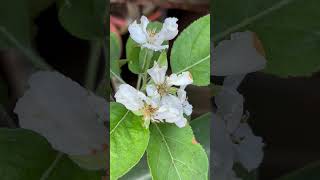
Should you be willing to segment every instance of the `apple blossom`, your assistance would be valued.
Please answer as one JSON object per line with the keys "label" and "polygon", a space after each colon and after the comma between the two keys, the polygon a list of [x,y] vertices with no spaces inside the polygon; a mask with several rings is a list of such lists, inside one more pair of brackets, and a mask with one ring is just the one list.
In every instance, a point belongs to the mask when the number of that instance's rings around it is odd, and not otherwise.
{"label": "apple blossom", "polygon": [[147,48],[156,51],[160,51],[168,48],[168,45],[162,45],[164,41],[173,40],[178,33],[178,26],[176,22],[179,20],[176,18],[166,18],[163,24],[162,29],[158,33],[154,30],[148,30],[147,27],[149,23],[149,21],[146,16],[142,16],[140,19],[140,24],[139,24],[135,21],[131,24],[130,24],[128,29],[130,34],[130,37],[144,48]]}

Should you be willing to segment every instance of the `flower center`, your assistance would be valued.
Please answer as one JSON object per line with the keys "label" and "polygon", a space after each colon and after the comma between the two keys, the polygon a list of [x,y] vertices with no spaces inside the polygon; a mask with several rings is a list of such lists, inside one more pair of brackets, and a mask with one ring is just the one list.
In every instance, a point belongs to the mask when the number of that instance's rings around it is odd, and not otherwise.
{"label": "flower center", "polygon": [[157,110],[157,108],[155,108],[150,105],[145,105],[143,109],[143,113],[144,119],[151,119],[151,117]]}
{"label": "flower center", "polygon": [[151,29],[153,30],[148,30],[147,32],[149,37],[148,40],[151,44],[152,43],[155,42],[156,38],[156,33],[157,35],[156,30],[157,29]]}
{"label": "flower center", "polygon": [[169,94],[168,93],[168,88],[166,83],[161,84],[157,85],[157,90],[161,97],[162,96]]}

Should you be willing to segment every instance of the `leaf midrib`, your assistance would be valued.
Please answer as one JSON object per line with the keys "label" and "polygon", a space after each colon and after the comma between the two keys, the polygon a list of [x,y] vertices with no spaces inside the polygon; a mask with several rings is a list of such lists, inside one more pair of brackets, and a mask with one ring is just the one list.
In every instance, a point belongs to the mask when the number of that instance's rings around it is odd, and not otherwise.
{"label": "leaf midrib", "polygon": [[181,178],[181,176],[178,170],[174,161],[175,159],[173,157],[170,149],[165,138],[165,137],[162,132],[159,128],[157,124],[155,124],[156,127],[164,142],[168,150],[168,152],[169,154],[173,165],[179,178],[179,180],[183,180]]}
{"label": "leaf midrib", "polygon": [[195,63],[194,63],[189,66],[188,66],[185,68],[176,73],[177,74],[181,73],[190,69],[194,67],[195,66],[196,66],[201,63],[210,58],[210,54],[204,58],[200,60]]}
{"label": "leaf midrib", "polygon": [[222,32],[217,34],[218,35],[214,36],[214,42],[220,41],[222,39],[229,34],[243,27],[248,25],[257,20],[269,14],[274,11],[278,10],[296,0],[282,0],[279,2],[274,4],[269,8],[268,8],[253,16],[249,17],[246,18],[239,23],[229,28]]}

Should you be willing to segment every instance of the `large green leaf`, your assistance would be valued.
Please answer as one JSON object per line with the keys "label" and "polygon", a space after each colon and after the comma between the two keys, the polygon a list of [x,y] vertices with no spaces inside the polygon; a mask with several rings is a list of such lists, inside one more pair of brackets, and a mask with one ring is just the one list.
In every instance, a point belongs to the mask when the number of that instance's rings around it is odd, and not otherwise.
{"label": "large green leaf", "polygon": [[316,19],[320,19],[320,12],[318,8],[320,5],[320,1],[316,0],[267,0],[247,0],[243,1],[225,0],[218,0],[213,2],[214,14],[214,32],[213,36],[216,43],[225,38],[228,38],[231,32],[248,30],[256,32],[264,47],[267,58],[267,65],[265,72],[283,77],[294,76],[307,76],[320,70],[320,63],[319,59],[320,53],[320,38],[318,34],[320,27],[320,23],[314,23]]}
{"label": "large green leaf", "polygon": [[104,19],[106,7],[107,5],[105,0],[59,0],[59,18],[60,22],[67,31],[73,35],[79,38],[89,40],[100,39],[104,37]]}
{"label": "large green leaf", "polygon": [[111,32],[110,35],[110,76],[119,76],[120,78],[120,66],[119,61],[120,57],[121,49],[120,43],[116,35],[116,34]]}
{"label": "large green leaf", "polygon": [[177,126],[170,124],[152,124],[150,127],[151,135],[149,145],[147,151],[148,162],[151,172],[152,176],[154,180],[192,180],[196,179],[199,180],[203,180],[208,179],[208,167],[209,162],[206,154],[201,145],[197,143],[193,134],[191,127],[187,126],[183,128],[178,128]]}
{"label": "large green leaf", "polygon": [[279,180],[319,180],[320,178],[320,162],[315,162],[317,163],[313,163],[301,169],[284,176],[278,179]]}
{"label": "large green leaf", "polygon": [[13,39],[19,44],[22,46],[29,47],[31,43],[31,24],[28,6],[26,0],[3,0],[2,2],[1,0],[0,11],[0,49],[5,48],[14,47],[14,46],[10,40]]}
{"label": "large green leaf", "polygon": [[54,151],[45,139],[32,131],[21,129],[6,129],[2,128],[0,131],[0,172],[2,180],[19,180],[24,179],[28,180],[39,179],[54,180],[58,179],[65,180],[100,180],[102,175],[101,173],[93,171],[85,171],[71,161],[67,156]]}
{"label": "large green leaf", "polygon": [[186,71],[190,71],[193,77],[194,81],[193,85],[204,86],[209,85],[210,81],[210,16],[208,15],[199,19],[186,28],[178,37],[174,43],[171,54],[171,68],[174,73],[180,73]]}
{"label": "large green leaf", "polygon": [[118,103],[113,102],[110,106],[110,158],[110,176],[111,180],[116,179],[122,176],[128,172],[131,168],[137,164],[142,157],[148,145],[149,137],[149,130],[142,127],[142,122],[143,124],[141,117],[136,116],[122,105]]}

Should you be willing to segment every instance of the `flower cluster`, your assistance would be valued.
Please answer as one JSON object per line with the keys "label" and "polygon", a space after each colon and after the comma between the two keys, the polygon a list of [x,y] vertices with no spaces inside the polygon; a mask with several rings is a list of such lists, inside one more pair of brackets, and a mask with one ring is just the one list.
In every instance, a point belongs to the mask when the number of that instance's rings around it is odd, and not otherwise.
{"label": "flower cluster", "polygon": [[[183,72],[180,74],[171,74],[170,76],[166,76],[166,72],[169,66],[165,65],[159,65],[162,64],[155,61],[153,67],[147,71],[144,76],[150,75],[151,79],[144,87],[145,93],[127,84],[120,85],[118,90],[115,95],[116,102],[123,104],[130,111],[139,116],[143,116],[144,122],[144,126],[148,129],[150,122],[161,122],[174,123],[181,128],[187,125],[187,120],[185,116],[190,116],[192,112],[192,105],[189,104],[185,90],[186,86],[193,83],[193,80],[190,72]],[[148,30],[147,27],[149,23],[148,19],[144,16],[142,16],[139,25],[135,20],[129,27],[130,37],[143,48],[146,48],[152,51],[161,51],[168,48],[168,45],[162,45],[165,41],[172,40],[178,33],[177,18],[166,18],[161,29],[158,33],[154,30]]]}
{"label": "flower cluster", "polygon": [[151,122],[162,122],[175,123],[179,128],[183,127],[187,124],[187,120],[184,115],[190,116],[192,112],[192,105],[190,105],[187,99],[185,88],[188,85],[193,83],[192,75],[188,72],[184,72],[180,74],[171,74],[170,76],[166,76],[167,66],[160,67],[160,66],[156,61],[153,67],[147,71],[151,78],[151,80],[146,86],[146,94],[127,84],[120,85],[119,90],[115,93],[116,102],[123,104],[128,110],[132,111],[135,115],[143,116],[144,122],[144,126],[147,128]]}
{"label": "flower cluster", "polygon": [[213,123],[212,121],[213,131],[213,175],[214,179],[225,180],[241,180],[236,175],[233,169],[234,163],[240,163],[243,167],[249,171],[257,168],[263,159],[263,150],[264,144],[262,138],[254,135],[247,121],[247,116],[243,114],[244,109],[243,107],[244,99],[242,95],[238,93],[237,89],[245,75],[248,73],[264,69],[266,61],[263,55],[259,52],[255,46],[255,35],[251,32],[243,32],[241,33],[236,33],[231,35],[231,40],[223,40],[213,51],[215,57],[212,70],[214,75],[221,76],[226,76],[222,87],[219,92],[215,97],[215,103],[217,107],[217,111],[213,115]]}

